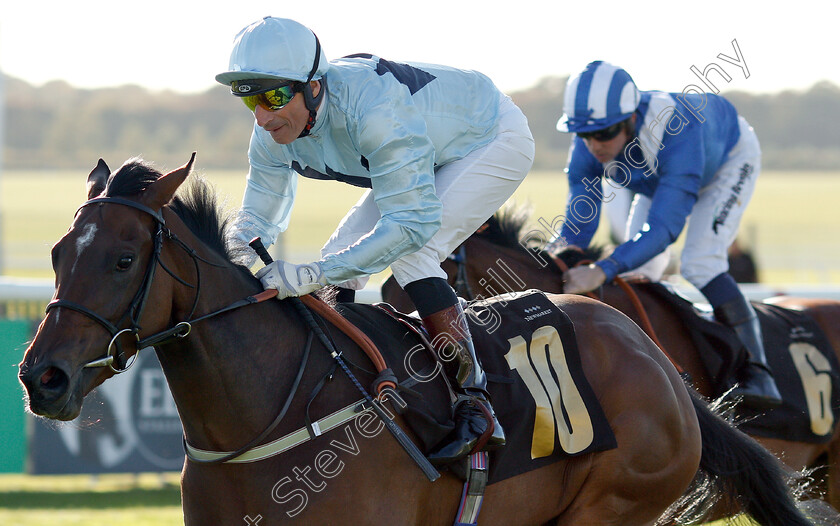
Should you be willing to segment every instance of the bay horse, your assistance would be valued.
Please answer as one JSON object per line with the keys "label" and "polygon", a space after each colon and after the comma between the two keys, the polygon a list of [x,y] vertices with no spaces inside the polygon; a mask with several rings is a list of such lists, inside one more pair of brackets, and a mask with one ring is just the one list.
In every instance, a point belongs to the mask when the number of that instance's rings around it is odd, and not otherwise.
{"label": "bay horse", "polygon": [[[442,264],[451,284],[465,297],[478,297],[532,288],[550,292],[562,292],[563,266],[570,267],[583,261],[596,261],[603,248],[595,247],[585,251],[563,250],[550,255],[539,249],[544,239],[540,230],[528,232],[530,213],[527,207],[508,206],[497,212],[484,227],[467,239],[453,256]],[[709,400],[716,395],[698,348],[677,311],[659,294],[639,283],[629,279],[625,282],[631,287],[642,307],[616,282],[606,284],[596,292],[600,300],[624,313],[640,326],[650,326],[663,349],[687,373],[697,391]],[[757,440],[793,470],[823,470],[818,490],[835,509],[840,509],[840,435],[835,422],[830,441],[823,443],[803,442],[756,436]],[[840,359],[840,302],[826,299],[813,299],[778,296],[765,302],[802,312],[816,322],[825,334],[835,353]],[[382,285],[382,298],[396,308],[408,312],[414,309],[410,300],[391,277]],[[551,257],[560,259],[564,265],[551,264]]]}
{"label": "bay horse", "polygon": [[[57,291],[19,367],[31,412],[50,419],[71,420],[78,416],[86,394],[127,367],[145,344],[153,344],[178,409],[189,454],[182,471],[182,505],[186,524],[357,524],[451,525],[459,504],[462,482],[448,471],[431,483],[388,434],[361,433],[371,423],[316,433],[308,415],[336,415],[358,407],[360,387],[334,367],[337,359],[302,321],[295,302],[270,300],[250,270],[238,264],[223,240],[227,223],[209,186],[197,180],[175,195],[192,170],[195,154],[185,166],[164,174],[135,158],[112,173],[102,159],[87,178],[88,198],[78,210],[70,228],[51,250]],[[700,398],[690,392],[670,362],[640,329],[617,310],[582,296],[550,296],[574,323],[584,371],[614,432],[618,447],[561,460],[487,486],[481,524],[648,525],[675,515],[708,494],[768,526],[809,524],[791,496],[781,464],[754,441],[711,412]],[[318,323],[349,363],[362,364],[365,358],[356,343],[322,319]],[[275,450],[260,461],[237,462],[297,430],[310,437],[287,451]],[[194,452],[215,452],[228,462],[212,462]],[[371,379],[364,366],[357,365],[364,382]],[[307,399],[306,394],[320,390],[323,396]],[[405,428],[405,419],[396,415],[394,422]]]}

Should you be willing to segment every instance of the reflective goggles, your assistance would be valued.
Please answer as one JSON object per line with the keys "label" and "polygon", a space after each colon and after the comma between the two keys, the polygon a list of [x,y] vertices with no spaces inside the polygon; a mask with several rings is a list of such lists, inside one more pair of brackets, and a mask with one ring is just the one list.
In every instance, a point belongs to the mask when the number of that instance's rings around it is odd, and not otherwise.
{"label": "reflective goggles", "polygon": [[253,112],[258,105],[270,111],[276,111],[287,105],[295,95],[296,91],[294,83],[286,82],[279,84],[274,83],[267,86],[264,80],[247,80],[243,81],[235,81],[231,83],[231,93],[236,96],[241,98],[245,105]]}
{"label": "reflective goggles", "polygon": [[593,139],[599,142],[605,142],[613,139],[621,132],[625,125],[626,121],[622,121],[600,130],[588,132],[578,132],[577,136],[585,140]]}

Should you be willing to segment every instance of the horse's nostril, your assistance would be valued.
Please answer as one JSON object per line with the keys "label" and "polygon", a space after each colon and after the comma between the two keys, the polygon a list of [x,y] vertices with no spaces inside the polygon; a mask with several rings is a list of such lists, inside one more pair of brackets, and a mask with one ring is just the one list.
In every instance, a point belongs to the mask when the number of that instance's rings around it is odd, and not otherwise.
{"label": "horse's nostril", "polygon": [[51,367],[41,376],[40,380],[41,384],[46,385],[54,376],[57,368]]}
{"label": "horse's nostril", "polygon": [[50,389],[55,388],[60,386],[64,380],[64,375],[61,370],[56,367],[49,367],[41,376],[39,380],[41,386]]}

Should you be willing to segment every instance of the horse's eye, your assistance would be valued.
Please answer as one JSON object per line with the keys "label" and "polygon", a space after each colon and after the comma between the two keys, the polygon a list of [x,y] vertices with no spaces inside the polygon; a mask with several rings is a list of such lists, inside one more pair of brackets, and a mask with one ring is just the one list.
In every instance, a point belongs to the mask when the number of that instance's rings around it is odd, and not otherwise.
{"label": "horse's eye", "polygon": [[121,271],[128,270],[132,264],[135,256],[127,255],[123,255],[119,260],[117,264],[117,269]]}

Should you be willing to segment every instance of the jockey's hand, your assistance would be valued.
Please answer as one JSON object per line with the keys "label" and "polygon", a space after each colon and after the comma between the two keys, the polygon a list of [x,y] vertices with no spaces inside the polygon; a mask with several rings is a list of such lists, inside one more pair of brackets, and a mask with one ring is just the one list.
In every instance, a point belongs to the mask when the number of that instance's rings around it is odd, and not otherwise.
{"label": "jockey's hand", "polygon": [[326,278],[318,262],[296,265],[281,260],[277,260],[259,270],[256,275],[266,289],[276,289],[278,293],[277,299],[282,299],[292,296],[299,296],[309,294],[327,285]]}
{"label": "jockey's hand", "polygon": [[606,279],[606,276],[603,270],[598,266],[594,264],[589,264],[591,265],[575,267],[566,272],[562,292],[569,294],[578,294],[588,292],[602,286]]}

